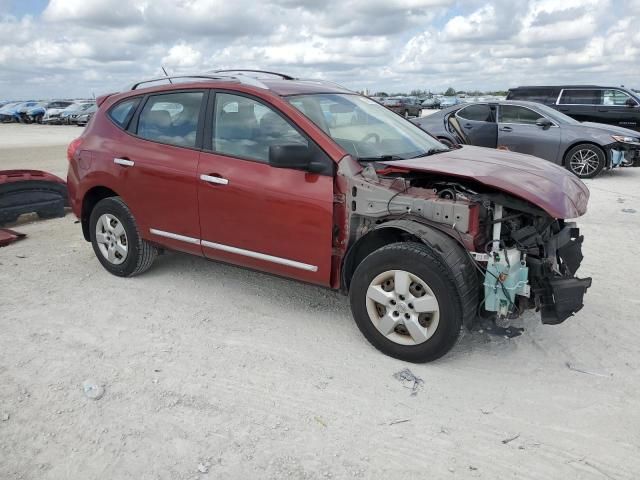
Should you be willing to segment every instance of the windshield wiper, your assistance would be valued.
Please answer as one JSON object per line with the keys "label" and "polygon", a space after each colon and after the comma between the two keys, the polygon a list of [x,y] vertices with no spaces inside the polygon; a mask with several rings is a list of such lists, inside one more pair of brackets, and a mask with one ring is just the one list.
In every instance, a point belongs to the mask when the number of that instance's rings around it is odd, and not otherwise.
{"label": "windshield wiper", "polygon": [[451,150],[449,149],[430,149],[425,152],[415,156],[409,158],[412,159],[419,158],[428,156],[436,154],[446,152]]}
{"label": "windshield wiper", "polygon": [[358,161],[365,162],[379,162],[397,160],[402,160],[403,158],[397,155],[380,155],[382,156],[372,157],[358,157]]}

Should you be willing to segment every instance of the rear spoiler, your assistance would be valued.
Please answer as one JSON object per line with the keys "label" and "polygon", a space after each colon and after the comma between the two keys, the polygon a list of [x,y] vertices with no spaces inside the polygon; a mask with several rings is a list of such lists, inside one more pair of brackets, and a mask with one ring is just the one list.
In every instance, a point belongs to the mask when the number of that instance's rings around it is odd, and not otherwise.
{"label": "rear spoiler", "polygon": [[107,94],[101,95],[96,98],[96,103],[99,108],[105,100],[111,96],[121,92],[113,92]]}

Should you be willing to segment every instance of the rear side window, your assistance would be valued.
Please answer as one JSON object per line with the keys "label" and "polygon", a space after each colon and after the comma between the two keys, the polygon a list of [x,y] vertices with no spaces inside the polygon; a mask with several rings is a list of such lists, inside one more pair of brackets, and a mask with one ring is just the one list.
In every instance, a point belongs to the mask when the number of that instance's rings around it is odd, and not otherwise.
{"label": "rear side window", "polygon": [[126,100],[117,104],[109,110],[108,115],[112,121],[122,128],[126,130],[127,125],[133,114],[141,98],[137,97],[132,99]]}
{"label": "rear side window", "polygon": [[543,115],[528,108],[514,105],[501,105],[499,112],[499,123],[524,124],[535,124],[537,120],[541,118]]}
{"label": "rear side window", "polygon": [[570,105],[598,105],[602,104],[602,90],[592,89],[565,89],[560,97],[559,104]]}
{"label": "rear side window", "polygon": [[549,88],[524,88],[510,91],[507,97],[508,100],[523,100],[542,103],[555,103],[558,94],[558,90],[549,89]]}
{"label": "rear side window", "polygon": [[477,105],[472,105],[465,107],[457,112],[457,116],[465,120],[487,122],[493,122],[493,115],[490,106],[482,103]]}
{"label": "rear side window", "polygon": [[178,146],[189,147],[195,147],[198,121],[204,92],[177,92],[150,96],[138,118],[137,135],[145,139]]}

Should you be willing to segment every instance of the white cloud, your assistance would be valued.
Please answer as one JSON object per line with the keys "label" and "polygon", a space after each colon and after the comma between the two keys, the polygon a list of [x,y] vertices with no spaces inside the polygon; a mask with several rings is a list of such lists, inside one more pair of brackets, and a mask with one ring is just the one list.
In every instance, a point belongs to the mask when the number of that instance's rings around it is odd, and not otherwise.
{"label": "white cloud", "polygon": [[51,0],[42,14],[14,18],[0,0],[0,98],[15,98],[90,95],[92,91],[111,90],[141,77],[161,75],[161,64],[173,74],[222,68],[259,68],[283,71],[297,76],[327,78],[357,89],[395,90],[460,88],[502,89],[521,83],[596,83],[638,86],[637,73],[640,56],[640,31],[636,26],[640,13],[640,0],[471,0],[463,3],[450,0],[267,0],[260,2],[247,0]]}

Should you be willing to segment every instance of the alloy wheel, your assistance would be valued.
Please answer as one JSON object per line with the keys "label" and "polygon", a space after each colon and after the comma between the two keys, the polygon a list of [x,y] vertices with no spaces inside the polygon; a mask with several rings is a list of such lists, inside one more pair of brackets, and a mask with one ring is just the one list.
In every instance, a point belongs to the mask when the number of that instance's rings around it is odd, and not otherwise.
{"label": "alloy wheel", "polygon": [[121,221],[113,215],[105,213],[99,217],[95,228],[96,232],[96,242],[101,253],[107,261],[115,265],[120,265],[126,260],[128,251],[128,241],[125,229]]}
{"label": "alloy wheel", "polygon": [[588,176],[594,173],[598,168],[600,163],[600,159],[597,153],[591,149],[585,148],[577,151],[570,157],[570,170],[580,177]]}
{"label": "alloy wheel", "polygon": [[403,345],[416,345],[426,342],[435,332],[438,326],[440,315],[440,311],[438,301],[430,287],[421,279],[412,273],[401,270],[390,270],[382,273],[375,277],[370,284],[366,293],[366,307],[370,319],[378,331],[391,341]]}

